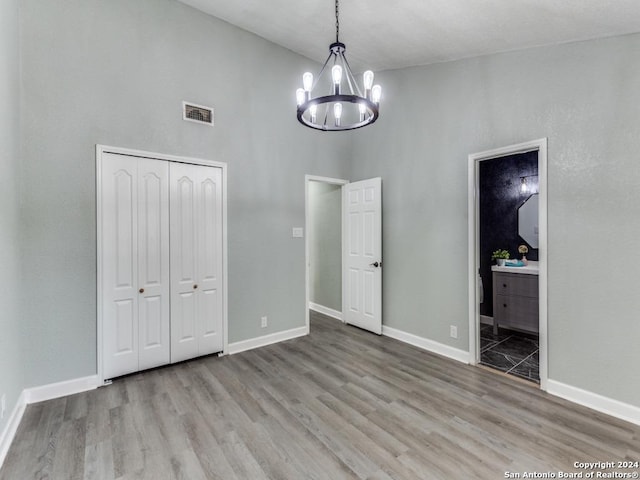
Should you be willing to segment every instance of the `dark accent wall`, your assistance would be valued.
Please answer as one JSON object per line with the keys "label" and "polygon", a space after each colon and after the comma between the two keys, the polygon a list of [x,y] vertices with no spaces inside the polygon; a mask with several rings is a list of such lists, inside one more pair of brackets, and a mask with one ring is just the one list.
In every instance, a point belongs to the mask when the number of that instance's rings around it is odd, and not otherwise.
{"label": "dark accent wall", "polygon": [[[518,234],[518,208],[531,194],[538,192],[538,152],[534,151],[479,162],[479,194],[480,274],[482,278],[484,290],[484,300],[480,307],[480,315],[493,316],[492,291],[492,277],[491,266],[496,263],[490,259],[496,249],[507,249],[513,258],[522,258],[518,251],[518,246],[526,243]],[[538,261],[538,250],[528,245],[529,249],[526,259]],[[529,189],[528,193],[521,193],[521,179],[526,175]]]}

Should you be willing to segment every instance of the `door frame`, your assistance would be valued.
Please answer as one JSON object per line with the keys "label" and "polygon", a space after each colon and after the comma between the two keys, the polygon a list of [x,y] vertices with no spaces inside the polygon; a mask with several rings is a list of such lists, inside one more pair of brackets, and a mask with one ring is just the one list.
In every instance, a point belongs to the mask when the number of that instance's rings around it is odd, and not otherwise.
{"label": "door frame", "polygon": [[222,277],[223,293],[222,297],[223,307],[223,355],[228,353],[228,257],[227,234],[227,163],[205,159],[158,153],[120,147],[116,147],[96,144],[96,235],[97,255],[96,259],[97,279],[97,315],[96,319],[97,331],[97,369],[98,385],[105,385],[105,380],[103,374],[103,357],[102,278],[103,269],[102,264],[103,247],[102,242],[102,185],[101,170],[104,154],[112,154],[153,159],[171,162],[175,162],[221,168],[222,178],[222,226],[223,230],[222,237]]}
{"label": "door frame", "polygon": [[[306,334],[310,333],[310,317],[309,313],[310,297],[310,248],[309,244],[310,238],[310,230],[309,193],[309,184],[311,181],[343,186],[349,184],[349,180],[320,176],[306,174],[305,177],[305,266],[305,322]],[[341,193],[341,209],[340,213],[341,219],[341,260],[344,250],[344,209],[343,205],[344,201],[344,190]],[[344,313],[344,284],[342,287],[342,300],[341,309]],[[342,264],[341,271],[341,279],[344,266]],[[340,321],[344,322],[343,317]]]}
{"label": "door frame", "polygon": [[538,151],[539,209],[538,217],[539,223],[539,359],[540,388],[546,392],[548,377],[548,314],[547,241],[547,137],[536,140],[471,154],[468,157],[468,275],[469,301],[468,307],[469,315],[469,363],[475,365],[479,363],[480,350],[479,345],[479,323],[480,319],[478,298],[479,244],[479,204],[478,200],[479,180],[479,165],[481,161],[534,151]]}

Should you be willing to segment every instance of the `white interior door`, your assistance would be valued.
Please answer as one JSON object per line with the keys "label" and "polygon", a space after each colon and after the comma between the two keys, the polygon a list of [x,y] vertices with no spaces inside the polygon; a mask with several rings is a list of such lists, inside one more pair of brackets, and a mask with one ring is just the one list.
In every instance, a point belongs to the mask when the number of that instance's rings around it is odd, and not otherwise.
{"label": "white interior door", "polygon": [[222,176],[220,168],[177,163],[171,163],[170,170],[171,198],[170,202],[171,226],[171,362],[176,362],[202,355],[223,351],[222,270]]}
{"label": "white interior door", "polygon": [[137,164],[124,156],[108,154],[103,160],[101,176],[102,180],[103,264],[103,378],[110,378],[138,370],[138,339],[137,316],[138,305],[137,228]]}
{"label": "white interior door", "polygon": [[382,334],[382,246],[381,225],[382,221],[381,202],[381,177],[350,183],[343,187],[343,233],[344,237],[343,248],[343,313],[345,322],[378,334]]}
{"label": "white interior door", "polygon": [[139,158],[138,163],[138,300],[139,370],[150,368],[170,362],[170,319],[169,296],[170,290],[169,263],[169,164],[163,161]]}
{"label": "white interior door", "polygon": [[169,314],[168,197],[168,165],[162,162],[122,155],[106,154],[103,159],[101,171],[102,241],[102,275],[103,296],[102,307],[103,329],[103,378],[110,378],[168,363],[169,359]]}
{"label": "white interior door", "polygon": [[223,351],[224,343],[223,335],[222,264],[222,173],[221,168],[199,167],[198,184],[198,258],[199,296],[197,304],[198,310],[198,355],[204,355]]}

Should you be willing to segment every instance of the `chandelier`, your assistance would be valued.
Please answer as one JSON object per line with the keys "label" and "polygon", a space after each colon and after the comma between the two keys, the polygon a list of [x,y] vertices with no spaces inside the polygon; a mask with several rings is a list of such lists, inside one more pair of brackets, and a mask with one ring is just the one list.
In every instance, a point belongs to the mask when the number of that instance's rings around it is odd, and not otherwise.
{"label": "chandelier", "polygon": [[[369,69],[363,73],[364,95],[361,91],[345,56],[345,44],[339,41],[339,1],[335,0],[336,31],[336,41],[329,46],[330,53],[315,81],[312,73],[308,72],[303,74],[303,87],[296,90],[297,108],[297,118],[304,126],[325,131],[339,131],[356,129],[366,126],[375,122],[379,115],[379,103],[381,95],[381,85],[373,85],[374,74]],[[329,95],[313,96],[314,91],[319,90],[328,91]],[[332,64],[329,76],[327,65]],[[342,88],[344,82],[346,89]]]}

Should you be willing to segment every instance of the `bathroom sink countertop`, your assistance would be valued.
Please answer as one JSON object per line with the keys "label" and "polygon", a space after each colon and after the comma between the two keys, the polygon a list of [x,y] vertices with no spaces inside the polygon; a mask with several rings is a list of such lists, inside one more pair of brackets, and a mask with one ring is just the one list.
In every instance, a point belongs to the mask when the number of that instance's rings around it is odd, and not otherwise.
{"label": "bathroom sink countertop", "polygon": [[519,267],[513,266],[502,266],[492,265],[492,271],[499,272],[512,273],[516,273],[534,275],[539,275],[539,261],[528,261],[527,265]]}

